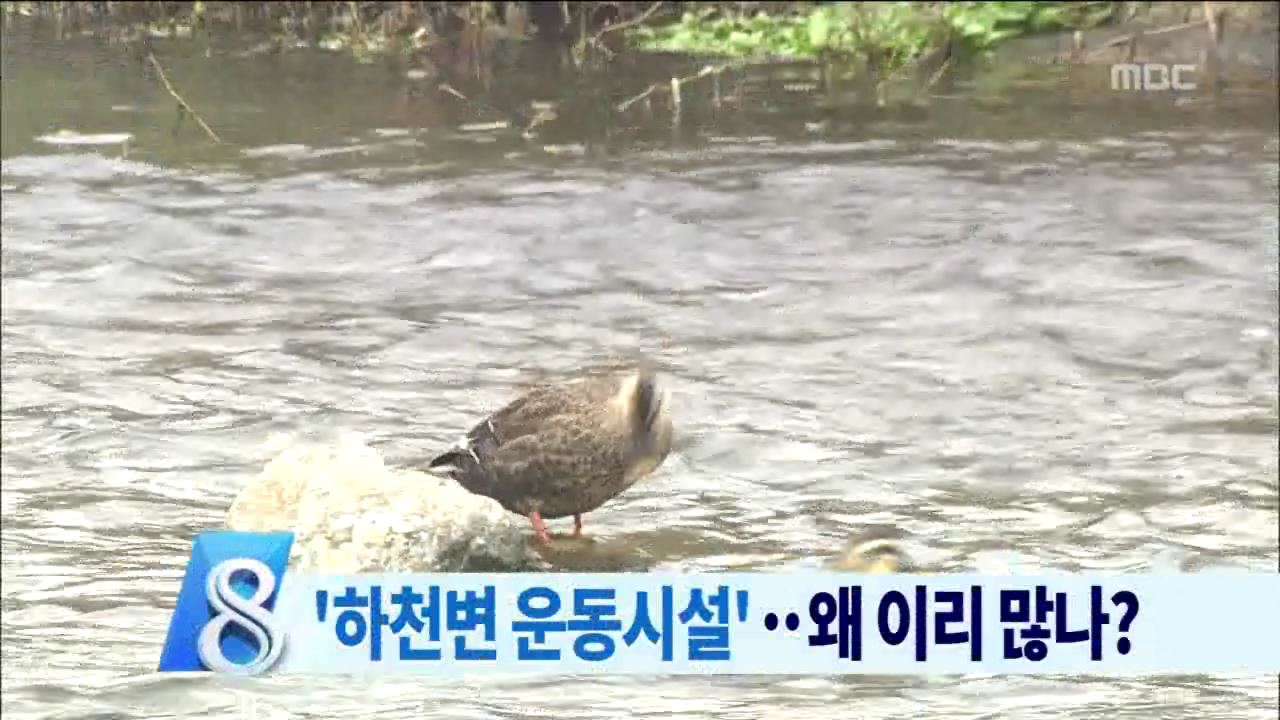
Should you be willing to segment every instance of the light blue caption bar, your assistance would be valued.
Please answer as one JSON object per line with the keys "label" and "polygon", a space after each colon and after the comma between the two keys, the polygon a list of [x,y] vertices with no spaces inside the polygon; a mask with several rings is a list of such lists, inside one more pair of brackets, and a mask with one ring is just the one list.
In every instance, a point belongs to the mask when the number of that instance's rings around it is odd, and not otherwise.
{"label": "light blue caption bar", "polygon": [[[387,574],[343,576],[288,574],[281,585],[272,616],[284,649],[268,673],[370,674],[421,673],[441,676],[482,673],[612,674],[662,674],[1275,673],[1280,670],[1280,574],[976,576],[857,575],[806,571],[798,574]],[[560,603],[544,643],[531,643],[538,618],[532,617],[552,593]],[[369,629],[370,605],[377,605],[389,624],[380,627],[378,661]],[[830,644],[809,644],[824,617],[830,617]],[[344,607],[337,601],[350,586],[363,606]],[[612,613],[591,623],[591,608],[611,604]],[[706,607],[689,609],[696,590]],[[638,618],[641,603],[655,636]],[[416,601],[402,618],[403,599]],[[486,638],[485,607],[493,622]]]}

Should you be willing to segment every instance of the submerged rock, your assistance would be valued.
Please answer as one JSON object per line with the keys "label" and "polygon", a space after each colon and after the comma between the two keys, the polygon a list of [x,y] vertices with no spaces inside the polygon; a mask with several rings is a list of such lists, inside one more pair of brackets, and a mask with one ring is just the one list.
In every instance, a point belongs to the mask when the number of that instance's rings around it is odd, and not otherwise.
{"label": "submerged rock", "polygon": [[530,546],[528,529],[522,519],[506,512],[496,501],[472,494],[452,481],[418,471],[387,468],[378,452],[359,442],[346,442],[335,446],[290,447],[269,462],[258,477],[245,486],[232,504],[226,521],[229,529],[247,531],[294,531],[296,535],[290,560],[291,569],[330,573],[394,571],[417,572],[514,571],[547,569],[544,559]]}

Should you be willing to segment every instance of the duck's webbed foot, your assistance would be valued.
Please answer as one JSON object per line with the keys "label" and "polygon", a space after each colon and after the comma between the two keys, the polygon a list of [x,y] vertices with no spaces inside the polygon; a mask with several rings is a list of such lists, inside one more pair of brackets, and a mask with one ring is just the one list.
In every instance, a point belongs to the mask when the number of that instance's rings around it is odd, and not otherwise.
{"label": "duck's webbed foot", "polygon": [[546,545],[550,545],[550,538],[543,520],[539,512],[535,510],[528,513],[533,527],[535,538],[541,544]]}
{"label": "duck's webbed foot", "polygon": [[577,538],[581,537],[583,525],[581,514],[575,513],[574,516],[574,531],[573,536]]}

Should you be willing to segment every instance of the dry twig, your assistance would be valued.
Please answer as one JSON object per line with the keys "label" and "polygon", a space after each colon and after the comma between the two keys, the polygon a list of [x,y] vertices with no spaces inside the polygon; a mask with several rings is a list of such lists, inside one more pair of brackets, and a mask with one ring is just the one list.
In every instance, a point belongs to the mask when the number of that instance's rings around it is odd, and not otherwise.
{"label": "dry twig", "polygon": [[467,97],[447,83],[442,83],[438,85],[438,90],[451,95],[463,101],[468,101]]}
{"label": "dry twig", "polygon": [[611,24],[606,26],[600,30],[592,37],[591,42],[594,43],[598,42],[605,34],[641,24],[650,18],[661,6],[665,4],[663,0],[658,0],[641,14],[629,20]]}
{"label": "dry twig", "polygon": [[927,92],[933,89],[954,63],[954,56],[949,55],[942,64],[932,76],[927,83],[925,90]]}
{"label": "dry twig", "polygon": [[1203,3],[1205,21],[1210,35],[1210,41],[1212,46],[1216,47],[1219,39],[1219,34],[1218,19],[1212,4],[1209,0],[1205,0]]}
{"label": "dry twig", "polygon": [[1103,51],[1121,45],[1130,44],[1142,37],[1158,35],[1190,29],[1202,25],[1209,25],[1208,20],[1197,20],[1190,22],[1168,26],[1152,30],[1144,30],[1131,34],[1119,36],[1109,40],[1087,54],[1087,56],[1097,56]]}
{"label": "dry twig", "polygon": [[218,144],[224,143],[220,137],[214,132],[197,112],[182,97],[174,88],[168,79],[162,67],[152,53],[148,53],[148,60],[156,70],[161,81],[170,95],[176,100],[180,109],[190,114],[207,134]]}
{"label": "dry twig", "polygon": [[727,70],[734,69],[747,65],[747,60],[704,67],[697,73],[684,77],[674,77],[664,83],[654,83],[640,93],[618,104],[615,109],[621,113],[636,103],[648,97],[658,90],[677,91],[685,83],[710,75],[719,74]]}

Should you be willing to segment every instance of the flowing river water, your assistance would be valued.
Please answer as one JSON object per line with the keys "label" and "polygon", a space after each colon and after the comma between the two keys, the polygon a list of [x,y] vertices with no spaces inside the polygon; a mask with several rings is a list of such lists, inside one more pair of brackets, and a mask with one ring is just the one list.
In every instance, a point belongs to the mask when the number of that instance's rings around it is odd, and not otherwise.
{"label": "flowing river water", "polygon": [[[3,705],[5,718],[347,717],[392,718],[887,718],[1275,718],[1276,677],[804,677],[424,679],[233,681],[160,677],[153,672],[194,532],[221,524],[234,494],[284,445],[362,435],[391,465],[414,466],[535,372],[559,373],[637,351],[654,358],[672,380],[680,442],[662,469],[587,520],[596,537],[642,549],[652,569],[703,571],[816,565],[859,532],[898,532],[919,561],[938,571],[1088,570],[1134,572],[1171,564],[1277,570],[1277,125],[1274,99],[1180,102],[1009,88],[993,95],[973,86],[904,110],[838,109],[780,88],[672,135],[662,118],[612,134],[586,128],[554,143],[468,124],[493,120],[395,74],[332,57],[166,58],[168,70],[229,145],[214,148],[189,118],[174,136],[173,104],[158,83],[111,45],[6,37],[3,142]],[[68,143],[119,131],[133,135],[128,146]]]}

